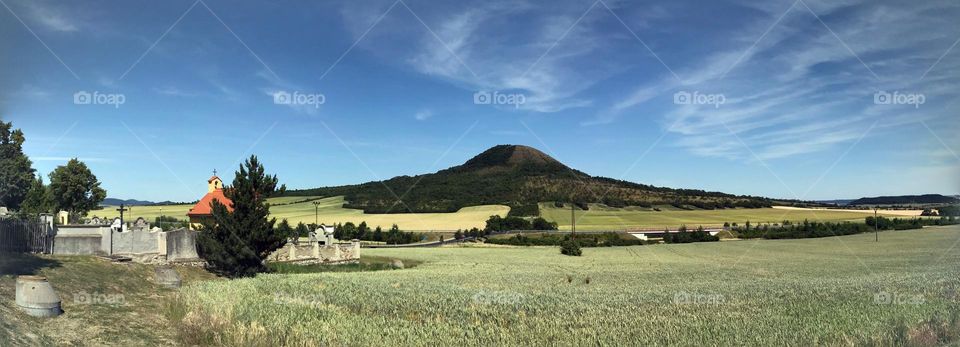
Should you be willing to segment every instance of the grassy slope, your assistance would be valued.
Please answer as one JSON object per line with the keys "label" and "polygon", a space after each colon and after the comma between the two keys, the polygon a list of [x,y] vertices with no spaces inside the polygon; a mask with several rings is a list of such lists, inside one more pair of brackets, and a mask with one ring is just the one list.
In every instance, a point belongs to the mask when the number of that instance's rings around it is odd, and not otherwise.
{"label": "grassy slope", "polygon": [[[403,230],[445,230],[468,229],[474,227],[482,228],[489,216],[496,214],[505,216],[509,210],[508,206],[496,205],[476,206],[464,208],[455,213],[380,214],[364,214],[362,210],[343,208],[343,197],[320,198],[320,222],[329,224],[337,223],[366,221],[372,228],[378,226],[388,229],[393,224],[398,224]],[[270,199],[270,203],[279,205],[271,207],[272,216],[281,219],[286,219],[295,226],[298,222],[311,223],[315,221],[315,207],[311,201],[297,203],[293,202],[319,198],[317,197],[281,197]],[[133,207],[131,212],[125,213],[125,218],[133,219],[143,217],[151,221],[159,215],[162,207],[164,215],[186,219],[186,213],[193,205],[175,205],[173,206],[143,206]],[[90,212],[90,216],[111,217],[119,216],[114,207],[107,207],[103,210]],[[403,210],[400,205],[397,210]]]}
{"label": "grassy slope", "polygon": [[[240,281],[201,283],[185,289],[186,316],[180,328],[202,338],[221,333],[225,345],[273,344],[310,345],[620,345],[802,345],[893,344],[898,326],[915,327],[936,315],[947,315],[960,309],[956,291],[960,286],[960,254],[948,250],[960,235],[960,227],[882,233],[880,243],[873,242],[873,234],[819,239],[772,241],[750,241],[585,249],[583,257],[562,257],[556,248],[463,248],[366,250],[364,254],[426,261],[418,267],[400,271],[295,275],[268,275]],[[898,304],[877,304],[874,298],[880,292],[889,293]],[[697,303],[673,302],[684,295]]]}
{"label": "grassy slope", "polygon": [[[165,316],[167,306],[176,291],[163,288],[153,283],[154,267],[150,265],[136,264],[113,264],[86,256],[37,256],[2,254],[0,261],[0,346],[69,345],[112,345],[121,346],[144,345],[170,345],[176,342],[176,330]],[[15,304],[15,277],[19,274],[38,274],[46,276],[61,298],[65,314],[53,319],[37,319],[21,313]],[[209,273],[197,268],[177,267],[184,283],[214,278]],[[74,299],[85,294],[93,295],[101,294],[117,300],[115,305],[107,303],[87,304]]]}
{"label": "grassy slope", "polygon": [[[670,206],[661,206],[662,211],[652,211],[648,209],[634,208],[619,209],[591,203],[589,211],[576,210],[577,230],[622,230],[634,228],[675,228],[685,223],[688,227],[705,226],[721,226],[726,222],[744,224],[747,220],[754,224],[761,223],[778,223],[784,220],[799,221],[807,220],[832,221],[863,221],[869,214],[841,211],[827,211],[789,210],[768,208],[754,209],[690,210],[679,210]],[[569,230],[571,222],[570,207],[558,208],[551,203],[540,203],[541,215],[548,220],[557,222],[562,230]]]}

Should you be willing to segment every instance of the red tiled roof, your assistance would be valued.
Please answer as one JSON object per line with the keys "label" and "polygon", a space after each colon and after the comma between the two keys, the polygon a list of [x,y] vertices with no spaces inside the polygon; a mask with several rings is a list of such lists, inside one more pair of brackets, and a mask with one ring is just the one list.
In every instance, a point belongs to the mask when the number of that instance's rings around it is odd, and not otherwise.
{"label": "red tiled roof", "polygon": [[191,208],[187,214],[189,216],[207,216],[212,215],[212,203],[214,199],[218,200],[220,203],[225,205],[228,211],[233,212],[232,201],[225,196],[221,188],[207,194],[192,208]]}

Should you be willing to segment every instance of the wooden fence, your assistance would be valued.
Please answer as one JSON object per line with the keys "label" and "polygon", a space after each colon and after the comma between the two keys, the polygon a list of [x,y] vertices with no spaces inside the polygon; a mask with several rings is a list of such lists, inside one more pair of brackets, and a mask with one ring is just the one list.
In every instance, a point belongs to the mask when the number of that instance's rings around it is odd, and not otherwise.
{"label": "wooden fence", "polygon": [[8,218],[6,219],[0,219],[0,253],[8,252],[25,253],[40,253],[47,254],[52,253],[53,243],[53,237],[49,225],[38,220],[26,219]]}

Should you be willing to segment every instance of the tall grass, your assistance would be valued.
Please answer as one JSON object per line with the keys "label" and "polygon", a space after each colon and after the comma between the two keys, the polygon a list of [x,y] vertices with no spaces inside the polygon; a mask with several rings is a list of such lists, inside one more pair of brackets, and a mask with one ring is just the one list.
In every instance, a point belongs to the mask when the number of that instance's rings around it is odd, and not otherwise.
{"label": "tall grass", "polygon": [[959,227],[926,229],[922,232],[884,232],[878,244],[870,234],[807,240],[729,242],[584,249],[583,257],[563,257],[554,247],[506,248],[380,249],[365,251],[376,256],[415,259],[425,262],[411,270],[286,275],[270,274],[248,279],[200,283],[183,288],[177,303],[181,308],[180,330],[198,338],[184,342],[208,345],[730,345],[882,345],[939,343],[956,338],[960,268],[960,252],[945,253],[960,235]]}

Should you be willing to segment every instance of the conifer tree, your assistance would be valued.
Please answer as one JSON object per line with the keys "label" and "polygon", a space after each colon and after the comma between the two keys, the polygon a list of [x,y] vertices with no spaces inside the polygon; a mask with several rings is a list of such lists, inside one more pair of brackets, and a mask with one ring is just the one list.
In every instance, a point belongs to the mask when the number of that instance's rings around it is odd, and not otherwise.
{"label": "conifer tree", "polygon": [[231,278],[253,276],[258,273],[267,271],[264,261],[271,253],[283,245],[287,236],[274,229],[276,218],[268,218],[270,206],[266,200],[277,194],[282,194],[285,190],[284,186],[278,187],[278,177],[266,175],[262,165],[255,156],[251,156],[237,171],[231,186],[224,189],[224,195],[232,201],[232,212],[221,202],[215,199],[212,203],[212,220],[205,221],[204,226],[198,236],[198,249],[203,257],[217,273]]}

